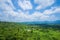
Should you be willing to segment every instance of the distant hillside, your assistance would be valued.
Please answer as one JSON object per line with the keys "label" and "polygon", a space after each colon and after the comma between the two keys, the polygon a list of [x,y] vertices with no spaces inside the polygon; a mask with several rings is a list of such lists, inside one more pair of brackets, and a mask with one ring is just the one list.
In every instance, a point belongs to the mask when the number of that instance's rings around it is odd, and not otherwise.
{"label": "distant hillside", "polygon": [[57,21],[39,21],[27,22],[21,22],[24,24],[60,24],[60,20],[55,20]]}
{"label": "distant hillside", "polygon": [[[26,22],[11,22],[14,23],[25,24],[60,24],[60,20],[55,20],[57,21],[38,21]],[[6,22],[4,21],[0,21],[0,23],[2,22]],[[10,23],[10,22],[9,21],[9,23]]]}

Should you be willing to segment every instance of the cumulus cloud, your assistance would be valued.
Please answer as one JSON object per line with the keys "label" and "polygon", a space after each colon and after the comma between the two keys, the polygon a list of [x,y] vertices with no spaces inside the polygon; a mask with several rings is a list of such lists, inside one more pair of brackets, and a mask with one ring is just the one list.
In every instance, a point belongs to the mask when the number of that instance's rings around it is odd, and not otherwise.
{"label": "cumulus cloud", "polygon": [[[14,12],[13,11],[15,8],[12,3],[11,0],[0,0],[0,8],[2,11],[2,13],[9,14],[13,14],[14,16]],[[6,2],[10,4],[8,6],[6,3]]]}
{"label": "cumulus cloud", "polygon": [[27,10],[32,9],[32,5],[30,1],[31,0],[22,0],[24,1],[18,0],[18,4],[23,10]]}
{"label": "cumulus cloud", "polygon": [[[23,21],[28,20],[29,15],[28,15],[27,11],[26,13],[20,10],[19,9],[17,13],[15,10],[14,12],[15,8],[12,3],[11,0],[0,0],[0,10],[1,8],[2,12],[0,12],[0,14],[2,14],[3,17],[1,17],[0,15],[0,19],[4,18],[3,19],[3,20],[8,21]],[[9,4],[8,6],[6,3],[7,1]],[[5,16],[3,16],[3,15],[4,15]],[[12,18],[11,19],[11,17],[12,17]]]}
{"label": "cumulus cloud", "polygon": [[35,4],[36,3],[40,5],[36,7],[36,10],[39,10],[47,7],[52,5],[55,1],[56,0],[35,0]]}
{"label": "cumulus cloud", "polygon": [[60,7],[56,8],[55,7],[54,13],[60,13]]}
{"label": "cumulus cloud", "polygon": [[56,12],[56,14],[60,13],[60,7],[53,7],[50,9],[48,9],[43,12],[44,14],[48,15],[55,14]]}
{"label": "cumulus cloud", "polygon": [[48,20],[49,21],[53,21],[58,19],[59,21],[59,17],[54,14],[60,15],[60,7],[51,7],[51,9],[48,9],[41,13],[42,12],[34,12],[32,15],[33,18],[36,18],[34,20],[46,21]]}
{"label": "cumulus cloud", "polygon": [[[15,8],[12,2],[10,1],[12,0],[0,0],[0,8],[2,11],[1,13],[0,11],[0,15],[2,15],[3,17],[0,16],[0,19],[4,18],[3,19],[3,20],[8,21],[20,22],[31,21],[45,21],[49,20],[47,21],[56,20],[58,18],[53,14],[57,13],[55,14],[60,13],[60,7],[52,7],[51,9],[47,9],[42,12],[42,13],[38,11],[35,11],[31,14],[29,14],[29,11],[22,12],[24,11],[21,10],[15,11],[14,12]],[[20,0],[18,0],[18,3],[20,7],[24,10],[27,10],[32,9],[32,4],[31,6],[30,0],[24,0],[23,2]],[[41,2],[36,0],[35,0],[37,4],[38,2],[40,6],[40,2],[42,6],[46,7],[51,5],[55,2],[53,0],[53,2],[49,0],[46,0],[49,2],[47,3],[45,2],[44,4],[43,0]],[[5,3],[8,2],[9,4],[9,5]],[[52,3],[51,4],[51,2],[52,2]],[[45,6],[45,4],[46,4],[46,5]],[[4,15],[5,15],[6,16],[4,16]]]}

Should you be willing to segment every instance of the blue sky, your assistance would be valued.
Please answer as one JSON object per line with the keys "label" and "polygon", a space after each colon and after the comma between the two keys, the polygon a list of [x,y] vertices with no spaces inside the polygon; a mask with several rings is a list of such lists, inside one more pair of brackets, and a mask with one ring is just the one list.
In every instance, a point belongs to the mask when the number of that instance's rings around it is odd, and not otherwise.
{"label": "blue sky", "polygon": [[60,20],[60,0],[0,0],[0,21],[4,21],[17,22],[25,22],[30,21],[28,22],[33,21],[51,21]]}

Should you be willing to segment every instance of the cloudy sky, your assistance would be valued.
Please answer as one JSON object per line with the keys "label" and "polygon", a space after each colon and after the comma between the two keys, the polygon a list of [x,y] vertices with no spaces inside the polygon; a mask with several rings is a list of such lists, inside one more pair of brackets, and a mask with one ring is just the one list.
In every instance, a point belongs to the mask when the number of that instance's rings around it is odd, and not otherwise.
{"label": "cloudy sky", "polygon": [[60,0],[0,0],[0,21],[6,21],[17,22],[21,22],[34,21],[51,21],[60,20]]}

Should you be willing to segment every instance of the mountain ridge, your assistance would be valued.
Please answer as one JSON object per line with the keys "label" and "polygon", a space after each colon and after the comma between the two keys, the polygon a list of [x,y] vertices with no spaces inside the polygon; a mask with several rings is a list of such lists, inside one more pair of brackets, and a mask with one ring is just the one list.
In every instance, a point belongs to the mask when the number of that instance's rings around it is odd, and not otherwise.
{"label": "mountain ridge", "polygon": [[21,23],[28,24],[60,24],[60,20],[55,20],[57,21],[37,21],[27,22],[23,22]]}

